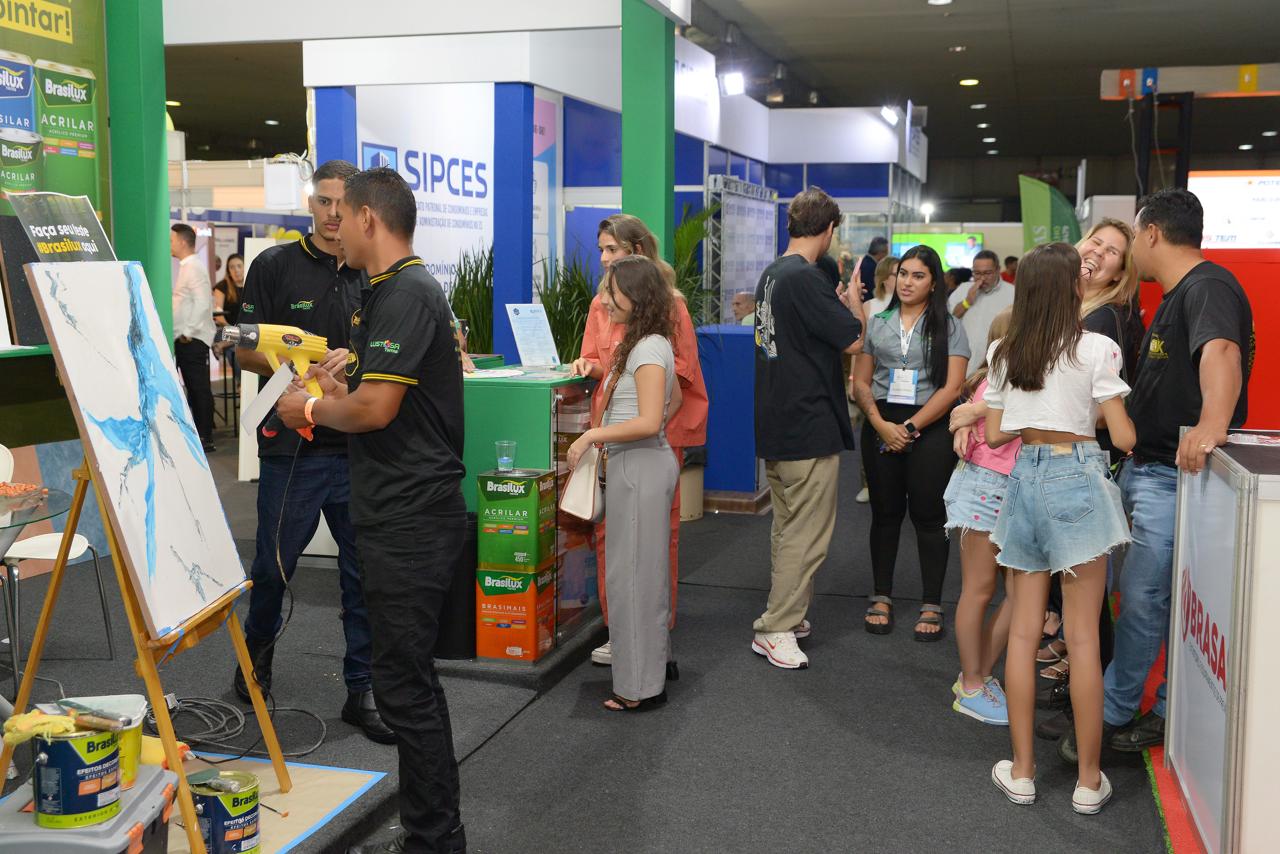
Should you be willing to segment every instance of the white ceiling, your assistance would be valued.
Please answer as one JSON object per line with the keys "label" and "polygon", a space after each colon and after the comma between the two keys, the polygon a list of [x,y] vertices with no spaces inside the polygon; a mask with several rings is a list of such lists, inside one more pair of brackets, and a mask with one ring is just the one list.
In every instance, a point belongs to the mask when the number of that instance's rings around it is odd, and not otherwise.
{"label": "white ceiling", "polygon": [[[1003,155],[1099,155],[1127,153],[1130,145],[1125,103],[1099,100],[1099,76],[1102,69],[1178,65],[1223,65],[1272,62],[1280,60],[1280,3],[1275,0],[958,0],[947,6],[930,6],[923,0],[696,0],[723,19],[737,23],[746,38],[788,65],[789,75],[819,90],[824,106],[856,106],[912,101],[927,106],[931,157],[975,156],[995,147]],[[1280,129],[1280,98],[1199,99],[1194,105],[1192,151],[1198,153],[1235,151],[1240,143],[1254,143],[1256,151],[1280,150],[1280,138],[1261,138],[1261,130]],[[719,43],[723,33],[690,34],[717,53],[721,68],[733,60],[733,51]],[[1161,140],[1172,146],[1176,114],[1162,110]],[[771,69],[757,66],[761,101]],[[978,87],[959,87],[959,79],[979,77]],[[985,111],[970,110],[971,103],[987,103]],[[996,136],[995,145],[981,143],[983,136]],[[990,122],[991,129],[978,131],[977,122]],[[949,52],[953,45],[964,45],[963,53]]]}

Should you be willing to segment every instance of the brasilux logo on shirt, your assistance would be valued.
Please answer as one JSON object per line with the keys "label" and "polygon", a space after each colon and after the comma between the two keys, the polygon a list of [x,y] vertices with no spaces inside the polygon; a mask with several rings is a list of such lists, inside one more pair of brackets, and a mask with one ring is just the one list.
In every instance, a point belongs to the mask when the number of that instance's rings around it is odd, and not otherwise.
{"label": "brasilux logo on shirt", "polygon": [[1152,334],[1149,347],[1149,358],[1157,360],[1162,360],[1168,358],[1165,348],[1165,343],[1162,337],[1156,334]]}
{"label": "brasilux logo on shirt", "polygon": [[309,311],[314,308],[314,300],[305,300],[290,304],[290,310],[300,310]]}
{"label": "brasilux logo on shirt", "polygon": [[385,338],[384,340],[372,341],[368,345],[370,349],[380,349],[390,354],[398,354],[400,350],[400,344]]}

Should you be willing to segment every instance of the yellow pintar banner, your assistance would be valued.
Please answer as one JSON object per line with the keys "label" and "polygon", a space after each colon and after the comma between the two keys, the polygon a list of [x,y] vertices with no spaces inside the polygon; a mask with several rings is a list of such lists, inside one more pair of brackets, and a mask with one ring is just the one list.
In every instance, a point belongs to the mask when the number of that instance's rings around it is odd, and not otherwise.
{"label": "yellow pintar banner", "polygon": [[0,0],[0,27],[66,43],[73,44],[72,12],[70,8],[50,0]]}
{"label": "yellow pintar banner", "polygon": [[1238,91],[1243,92],[1254,92],[1258,91],[1258,81],[1259,67],[1257,64],[1239,65],[1238,74]]}

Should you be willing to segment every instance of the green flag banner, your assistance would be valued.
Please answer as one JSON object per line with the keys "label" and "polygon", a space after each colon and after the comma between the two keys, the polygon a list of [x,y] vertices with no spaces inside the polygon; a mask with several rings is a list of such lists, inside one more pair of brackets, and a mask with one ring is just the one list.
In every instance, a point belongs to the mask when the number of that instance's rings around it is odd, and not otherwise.
{"label": "green flag banner", "polygon": [[1042,244],[1053,242],[1063,242],[1074,244],[1080,240],[1081,232],[1074,208],[1070,202],[1059,190],[1039,180],[1026,176],[1019,176],[1021,207],[1025,251]]}

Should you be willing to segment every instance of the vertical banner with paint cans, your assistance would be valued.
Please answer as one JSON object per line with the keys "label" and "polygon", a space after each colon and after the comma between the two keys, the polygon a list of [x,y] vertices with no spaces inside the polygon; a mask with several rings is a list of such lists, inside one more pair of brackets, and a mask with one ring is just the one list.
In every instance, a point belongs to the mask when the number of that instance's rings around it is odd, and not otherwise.
{"label": "vertical banner with paint cans", "polygon": [[561,148],[559,144],[562,97],[556,93],[535,86],[532,154],[533,158],[533,284],[535,300],[541,286],[544,269],[553,269],[558,259],[558,236],[561,201],[560,164]]}
{"label": "vertical banner with paint cans", "polygon": [[1044,182],[1025,175],[1019,175],[1019,184],[1024,241],[1024,251],[1045,243],[1058,242],[1077,243],[1081,237],[1080,225],[1071,202],[1056,188]]}
{"label": "vertical banner with paint cans", "polygon": [[36,259],[26,233],[15,217],[8,193],[44,191],[88,198],[106,233],[110,235],[110,178],[107,119],[105,21],[105,0],[0,0],[0,248],[3,252],[3,300],[0,305],[0,327],[9,325],[15,343],[42,344],[47,340],[26,281],[23,265]]}
{"label": "vertical banner with paint cans", "polygon": [[494,83],[459,83],[449,84],[360,86],[356,88],[357,135],[361,168],[388,167],[396,170],[409,183],[419,211],[413,247],[436,279],[450,291],[462,253],[487,250],[493,242]]}

